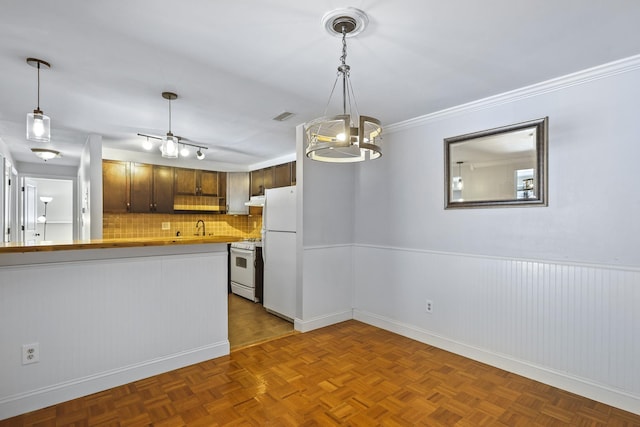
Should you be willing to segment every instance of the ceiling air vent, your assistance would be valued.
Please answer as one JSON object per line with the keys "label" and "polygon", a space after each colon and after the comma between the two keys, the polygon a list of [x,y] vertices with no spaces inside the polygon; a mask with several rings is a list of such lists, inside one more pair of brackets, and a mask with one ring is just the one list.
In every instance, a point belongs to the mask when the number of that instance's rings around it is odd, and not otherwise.
{"label": "ceiling air vent", "polygon": [[288,119],[294,115],[294,113],[285,111],[286,112],[284,112],[273,118],[273,120],[278,121],[284,121]]}

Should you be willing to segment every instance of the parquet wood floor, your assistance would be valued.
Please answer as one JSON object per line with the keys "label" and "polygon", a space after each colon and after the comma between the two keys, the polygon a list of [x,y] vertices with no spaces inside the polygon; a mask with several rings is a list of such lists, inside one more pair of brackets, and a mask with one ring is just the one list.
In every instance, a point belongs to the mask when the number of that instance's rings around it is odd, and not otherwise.
{"label": "parquet wood floor", "polygon": [[260,342],[277,337],[293,333],[294,329],[293,324],[267,312],[261,304],[257,304],[239,296],[234,294],[229,294],[228,299],[228,310],[229,314],[228,321],[229,325],[228,329],[230,345],[232,350]]}
{"label": "parquet wood floor", "polygon": [[190,366],[0,422],[0,427],[13,426],[235,426],[416,426],[640,426],[640,417],[629,413],[447,352],[356,321],[349,321],[303,334],[295,334],[233,351],[230,355]]}

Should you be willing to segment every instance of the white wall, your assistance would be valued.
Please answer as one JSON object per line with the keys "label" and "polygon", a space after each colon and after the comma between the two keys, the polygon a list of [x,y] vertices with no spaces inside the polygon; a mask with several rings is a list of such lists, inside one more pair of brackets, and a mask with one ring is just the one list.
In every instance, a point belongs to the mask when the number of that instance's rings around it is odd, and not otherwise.
{"label": "white wall", "polygon": [[296,168],[299,204],[299,236],[300,244],[298,260],[298,314],[294,324],[297,330],[306,331],[352,318],[352,244],[354,237],[354,193],[355,165],[323,163],[307,159],[304,153],[303,125],[298,125],[297,130],[297,164]]}
{"label": "white wall", "polygon": [[[229,353],[227,325],[227,252],[225,243],[169,246],[17,253],[3,253],[0,259],[0,357],[0,419],[37,409]],[[37,364],[21,365],[21,345],[39,343],[40,360]],[[185,271],[189,271],[189,280],[184,280]]]}
{"label": "white wall", "polygon": [[[631,59],[428,116],[387,128],[383,158],[360,166],[356,177],[354,255],[355,317],[441,347],[466,355],[640,414],[640,345],[637,339],[640,321],[640,197],[629,197],[640,149],[638,142],[638,100],[640,96],[640,57]],[[444,169],[443,138],[539,118],[549,116],[549,207],[445,210],[443,189]],[[424,311],[427,298],[435,303],[432,315]]]}
{"label": "white wall", "polygon": [[78,212],[79,223],[78,227],[79,233],[80,240],[98,239],[102,238],[103,213],[102,204],[103,197],[102,174],[102,137],[99,135],[89,135],[85,143],[82,153],[78,170]]}

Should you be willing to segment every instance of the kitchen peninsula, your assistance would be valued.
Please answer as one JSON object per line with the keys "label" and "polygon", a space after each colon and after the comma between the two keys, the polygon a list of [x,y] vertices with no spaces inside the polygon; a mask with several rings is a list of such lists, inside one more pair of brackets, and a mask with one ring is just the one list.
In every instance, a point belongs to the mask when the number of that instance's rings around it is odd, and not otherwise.
{"label": "kitchen peninsula", "polygon": [[[55,243],[47,242],[32,245],[4,244],[0,246],[0,322],[3,326],[0,341],[0,407],[0,418],[42,407],[227,354],[229,350],[227,323],[227,243],[241,238],[237,237],[215,236],[206,237],[115,239]],[[23,346],[37,347],[35,363],[25,363]]]}

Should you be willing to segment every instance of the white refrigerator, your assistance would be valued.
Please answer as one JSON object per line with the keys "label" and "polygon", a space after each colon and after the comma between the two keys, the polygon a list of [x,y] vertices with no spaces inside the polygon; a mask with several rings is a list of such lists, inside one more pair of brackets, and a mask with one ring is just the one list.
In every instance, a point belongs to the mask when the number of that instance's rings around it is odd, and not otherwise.
{"label": "white refrigerator", "polygon": [[265,204],[263,210],[262,251],[264,263],[264,283],[263,306],[269,311],[291,320],[295,319],[296,309],[296,186],[269,189],[265,190]]}

